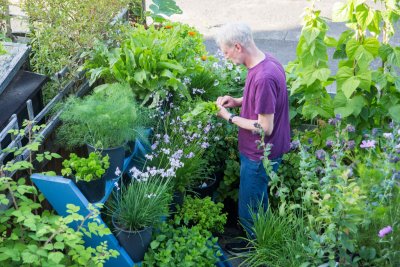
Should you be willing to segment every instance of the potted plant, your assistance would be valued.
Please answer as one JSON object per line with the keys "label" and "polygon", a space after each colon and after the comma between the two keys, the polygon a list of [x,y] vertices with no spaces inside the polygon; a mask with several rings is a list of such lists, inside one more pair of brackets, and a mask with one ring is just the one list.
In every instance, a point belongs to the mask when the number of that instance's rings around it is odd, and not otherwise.
{"label": "potted plant", "polygon": [[124,146],[127,142],[136,138],[144,136],[144,127],[149,120],[145,110],[138,105],[134,100],[133,94],[129,86],[124,84],[105,84],[94,89],[94,93],[83,98],[72,97],[67,100],[64,110],[60,117],[63,123],[58,131],[58,141],[69,148],[75,147],[87,144],[89,153],[96,150],[100,150],[104,156],[106,153],[110,158],[110,167],[106,174],[107,179],[115,178],[115,171],[117,167],[122,170],[124,155]]}
{"label": "potted plant", "polygon": [[189,196],[185,198],[183,205],[174,216],[174,221],[175,225],[193,226],[197,226],[203,231],[208,231],[214,234],[224,232],[224,226],[227,220],[227,213],[222,213],[223,205],[222,203],[214,203],[209,196],[203,199],[199,198],[193,198]]}
{"label": "potted plant", "polygon": [[150,245],[153,228],[156,224],[160,222],[162,217],[168,216],[168,206],[171,200],[169,179],[162,179],[159,177],[154,177],[147,180],[134,180],[127,186],[123,185],[119,190],[114,193],[113,198],[107,206],[111,216],[114,227],[117,232],[116,236],[120,244],[127,252],[134,262],[138,262],[142,261],[145,253]]}
{"label": "potted plant", "polygon": [[215,266],[222,254],[217,245],[217,238],[213,238],[210,233],[205,234],[197,227],[187,228],[186,226],[175,228],[171,225],[163,223],[159,232],[155,239],[151,244],[151,249],[146,254],[143,262],[143,266],[191,266],[202,267]]}
{"label": "potted plant", "polygon": [[63,168],[61,171],[62,175],[73,178],[79,188],[89,202],[96,202],[101,200],[105,193],[105,179],[104,175],[106,171],[109,167],[109,158],[107,155],[103,157],[98,153],[93,152],[89,154],[88,158],[82,158],[78,157],[75,153],[70,153],[70,160],[64,160],[62,164]]}

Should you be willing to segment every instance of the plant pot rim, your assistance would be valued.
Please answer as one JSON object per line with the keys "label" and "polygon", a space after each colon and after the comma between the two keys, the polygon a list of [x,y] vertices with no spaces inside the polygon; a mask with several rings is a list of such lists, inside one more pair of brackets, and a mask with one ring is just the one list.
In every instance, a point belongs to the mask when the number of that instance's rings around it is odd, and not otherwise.
{"label": "plant pot rim", "polygon": [[112,216],[112,221],[113,225],[115,228],[116,229],[121,232],[132,233],[139,233],[144,232],[149,230],[149,228],[152,229],[152,226],[147,226],[140,230],[128,230],[120,227],[120,225],[115,222],[115,218],[116,216],[114,213]]}

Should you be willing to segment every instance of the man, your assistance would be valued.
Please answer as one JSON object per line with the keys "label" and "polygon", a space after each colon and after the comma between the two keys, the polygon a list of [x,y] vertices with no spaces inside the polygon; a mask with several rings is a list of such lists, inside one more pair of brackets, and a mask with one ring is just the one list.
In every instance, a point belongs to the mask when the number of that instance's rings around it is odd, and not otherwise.
{"label": "man", "polygon": [[[253,224],[249,208],[256,212],[261,200],[264,208],[268,209],[268,177],[262,164],[263,150],[259,147],[261,127],[265,135],[265,142],[272,145],[269,157],[273,165],[273,170],[277,171],[282,155],[290,150],[290,138],[289,107],[284,68],[273,56],[264,53],[255,45],[250,28],[246,25],[241,23],[231,23],[223,26],[217,36],[216,40],[225,57],[236,64],[244,64],[248,70],[243,96],[239,98],[233,98],[229,96],[218,97],[217,102],[220,109],[218,115],[239,127],[238,139],[241,164],[239,192],[239,218],[250,238],[255,238],[252,228]],[[238,253],[247,246],[245,242],[227,244],[226,249],[232,253]],[[241,107],[240,116],[233,115],[225,108]]]}

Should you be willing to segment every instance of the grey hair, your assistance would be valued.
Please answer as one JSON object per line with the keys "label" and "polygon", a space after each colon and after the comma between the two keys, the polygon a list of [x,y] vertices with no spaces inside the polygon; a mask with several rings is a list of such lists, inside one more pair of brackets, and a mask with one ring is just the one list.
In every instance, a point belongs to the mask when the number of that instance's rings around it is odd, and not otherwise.
{"label": "grey hair", "polygon": [[224,25],[223,25],[217,33],[215,38],[216,42],[219,46],[224,45],[231,47],[238,43],[243,46],[246,47],[250,46],[250,45],[253,41],[252,31],[248,25],[244,23],[229,23]]}

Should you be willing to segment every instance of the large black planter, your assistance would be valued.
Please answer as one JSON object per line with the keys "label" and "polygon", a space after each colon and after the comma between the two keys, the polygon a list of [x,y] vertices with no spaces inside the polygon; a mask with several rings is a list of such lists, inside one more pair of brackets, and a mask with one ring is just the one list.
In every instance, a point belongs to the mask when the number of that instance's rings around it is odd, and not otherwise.
{"label": "large black planter", "polygon": [[82,193],[90,203],[94,203],[99,201],[103,198],[105,194],[105,190],[106,180],[104,176],[102,178],[88,182],[84,181],[75,181],[76,184]]}
{"label": "large black planter", "polygon": [[143,261],[145,253],[146,253],[150,245],[152,238],[152,227],[148,227],[140,231],[130,231],[123,229],[115,222],[115,218],[112,216],[112,221],[116,231],[117,231],[116,236],[120,244],[126,251],[131,258],[136,263]]}
{"label": "large black planter", "polygon": [[214,191],[216,190],[217,184],[217,180],[215,175],[214,175],[208,180],[203,182],[202,184],[195,187],[191,190],[195,193],[194,194],[201,198],[204,198],[208,196],[212,198],[213,198]]}
{"label": "large black planter", "polygon": [[124,146],[114,147],[116,148],[101,149],[97,149],[91,145],[87,144],[88,153],[90,153],[96,151],[100,151],[102,156],[104,156],[108,155],[109,157],[110,166],[109,167],[104,175],[106,179],[106,180],[110,180],[116,178],[115,172],[117,168],[117,167],[122,171],[124,160],[125,153]]}

